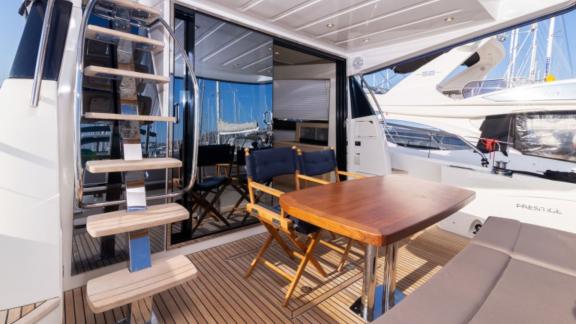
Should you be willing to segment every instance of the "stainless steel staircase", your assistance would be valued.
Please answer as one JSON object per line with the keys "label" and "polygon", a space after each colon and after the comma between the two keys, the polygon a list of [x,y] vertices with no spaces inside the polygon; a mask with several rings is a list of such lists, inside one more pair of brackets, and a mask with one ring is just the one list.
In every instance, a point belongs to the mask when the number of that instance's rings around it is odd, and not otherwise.
{"label": "stainless steel staircase", "polygon": [[[91,236],[98,237],[127,233],[129,240],[129,267],[89,281],[87,285],[87,301],[94,312],[102,312],[146,298],[191,279],[197,275],[197,270],[187,257],[180,256],[152,260],[148,228],[188,219],[189,213],[187,209],[171,201],[190,190],[195,180],[199,129],[198,83],[193,72],[193,67],[184,49],[175,37],[171,28],[162,18],[160,11],[131,0],[90,0],[86,6],[79,36],[75,96],[75,202],[78,210],[118,205],[127,207],[121,210],[94,215],[87,218],[86,229]],[[169,34],[174,42],[177,51],[181,52],[188,69],[188,75],[193,86],[194,131],[193,160],[188,183],[161,195],[151,196],[146,193],[146,171],[163,169],[182,168],[182,162],[171,157],[171,150],[167,149],[165,158],[143,158],[140,136],[140,127],[143,123],[166,122],[170,130],[177,119],[172,115],[142,113],[139,98],[139,89],[152,85],[154,90],[161,91],[160,86],[171,83],[171,77],[136,70],[134,50],[155,53],[165,51],[170,46],[151,37],[149,29],[158,26]],[[80,126],[83,120],[99,120],[118,123],[123,159],[115,159],[83,161],[81,153],[81,136]],[[124,199],[88,204],[83,202],[86,172],[94,174],[122,172]],[[119,107],[115,113],[84,110],[84,84],[85,78],[112,80],[118,85]],[[104,43],[115,47],[115,67],[94,65],[84,66],[87,40]],[[109,20],[111,29],[87,23],[93,15]],[[165,204],[148,206],[149,200],[164,200]],[[134,29],[147,31],[144,35],[135,33]],[[155,321],[152,313],[150,320]]]}

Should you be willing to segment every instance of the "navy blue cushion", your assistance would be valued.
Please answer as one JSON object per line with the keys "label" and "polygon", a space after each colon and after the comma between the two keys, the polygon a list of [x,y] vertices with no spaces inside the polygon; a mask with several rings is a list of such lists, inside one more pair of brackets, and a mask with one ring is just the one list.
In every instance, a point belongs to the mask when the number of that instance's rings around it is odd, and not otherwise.
{"label": "navy blue cushion", "polygon": [[298,159],[300,172],[302,174],[310,176],[314,176],[321,175],[326,173],[333,172],[337,168],[336,158],[335,154],[333,150],[324,150],[322,151],[306,152],[302,152]]}
{"label": "navy blue cushion", "polygon": [[252,178],[255,181],[261,183],[269,183],[274,177],[284,175],[294,174],[296,170],[296,155],[294,150],[290,148],[271,148],[273,149],[259,150],[252,151],[246,159],[246,168],[248,176]]}
{"label": "navy blue cushion", "polygon": [[210,190],[215,189],[223,185],[228,181],[228,177],[214,176],[216,177],[211,177],[204,179],[200,182],[196,183],[194,187],[195,190],[206,191]]}

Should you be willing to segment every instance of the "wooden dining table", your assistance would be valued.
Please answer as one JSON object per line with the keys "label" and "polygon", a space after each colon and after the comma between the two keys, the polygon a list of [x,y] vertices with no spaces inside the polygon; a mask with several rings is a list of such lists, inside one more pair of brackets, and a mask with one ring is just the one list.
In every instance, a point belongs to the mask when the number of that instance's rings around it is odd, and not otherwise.
{"label": "wooden dining table", "polygon": [[[398,251],[398,242],[442,220],[458,211],[474,199],[475,193],[469,190],[420,179],[405,175],[386,175],[333,183],[309,188],[284,194],[280,197],[280,205],[287,214],[331,232],[359,241],[366,245],[362,295],[351,308],[359,313],[366,321],[371,321],[392,307],[402,295],[396,288],[396,263]],[[378,252],[380,247],[385,247],[385,259],[383,285],[376,287],[376,267]]]}

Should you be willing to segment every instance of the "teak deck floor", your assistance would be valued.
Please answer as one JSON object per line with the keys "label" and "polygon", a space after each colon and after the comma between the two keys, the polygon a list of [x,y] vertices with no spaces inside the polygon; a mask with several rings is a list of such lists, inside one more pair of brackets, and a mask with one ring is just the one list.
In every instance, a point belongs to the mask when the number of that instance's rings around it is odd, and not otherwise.
{"label": "teak deck floor", "polygon": [[[360,294],[362,282],[362,248],[355,245],[352,257],[353,261],[340,273],[334,271],[341,255],[322,246],[318,247],[315,254],[328,273],[328,278],[322,278],[312,267],[308,267],[288,307],[281,307],[288,282],[264,266],[259,265],[249,279],[242,277],[267,234],[261,234],[189,255],[199,271],[199,276],[190,282],[155,296],[153,301],[154,309],[161,322],[170,323],[362,323],[361,319],[350,311],[349,307]],[[397,272],[398,288],[409,294],[425,282],[466,245],[469,240],[433,227],[406,240],[400,249]],[[85,286],[65,292],[65,323],[114,323],[125,315],[129,309],[125,306],[102,314],[93,314],[85,302]],[[295,263],[285,256],[275,242],[266,254],[267,259],[278,264],[283,268],[295,269]],[[382,256],[379,261],[378,278],[382,278]],[[140,303],[139,307],[150,308],[150,301]],[[141,323],[140,310],[136,310],[135,320]],[[339,243],[344,244],[344,239],[336,239]]]}

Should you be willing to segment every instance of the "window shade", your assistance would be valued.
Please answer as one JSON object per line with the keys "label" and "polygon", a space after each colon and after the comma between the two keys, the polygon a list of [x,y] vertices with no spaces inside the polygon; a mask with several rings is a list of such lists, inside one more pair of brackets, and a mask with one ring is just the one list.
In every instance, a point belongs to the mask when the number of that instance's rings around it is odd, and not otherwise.
{"label": "window shade", "polygon": [[273,114],[275,119],[306,120],[315,120],[328,121],[329,114],[330,94],[330,80],[274,80],[273,105]]}

